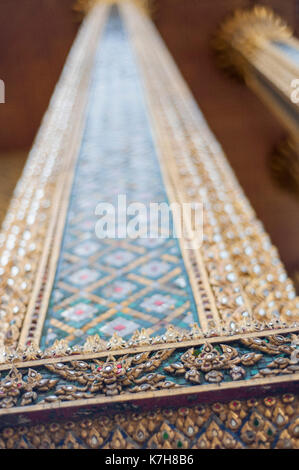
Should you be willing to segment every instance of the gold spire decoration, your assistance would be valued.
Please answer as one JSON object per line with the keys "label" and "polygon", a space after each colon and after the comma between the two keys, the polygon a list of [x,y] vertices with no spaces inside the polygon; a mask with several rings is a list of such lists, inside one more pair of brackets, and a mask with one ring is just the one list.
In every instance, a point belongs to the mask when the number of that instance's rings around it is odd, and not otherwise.
{"label": "gold spire decoration", "polygon": [[244,55],[249,58],[254,49],[260,47],[261,43],[266,40],[283,40],[292,37],[292,30],[282,18],[275,14],[273,10],[268,7],[257,5],[253,8],[247,10],[237,9],[222,22],[212,42],[213,48],[217,56],[218,64],[229,72],[243,76],[247,67],[244,63]]}
{"label": "gold spire decoration", "polygon": [[[56,341],[49,349],[41,350],[35,338],[42,324],[55,271],[60,238],[54,239],[54,231],[62,230],[65,218],[68,186],[65,175],[73,175],[75,150],[80,144],[85,106],[95,50],[109,12],[106,2],[99,2],[85,18],[51,102],[29,160],[11,204],[0,235],[1,316],[0,349],[0,448],[126,448],[166,448],[299,447],[298,398],[292,393],[299,380],[298,328],[299,300],[274,247],[238,184],[222,150],[197,107],[185,83],[150,21],[134,7],[122,1],[120,11],[139,65],[157,150],[171,200],[194,202],[200,196],[205,204],[204,226],[206,237],[200,250],[184,256],[196,289],[202,321],[187,331],[175,328],[170,319],[166,333],[152,337],[150,330],[135,331],[128,341],[115,333],[106,343],[97,335],[87,337],[85,344],[71,347],[65,338]],[[24,223],[33,220],[29,231]],[[264,396],[255,398],[255,392]]]}

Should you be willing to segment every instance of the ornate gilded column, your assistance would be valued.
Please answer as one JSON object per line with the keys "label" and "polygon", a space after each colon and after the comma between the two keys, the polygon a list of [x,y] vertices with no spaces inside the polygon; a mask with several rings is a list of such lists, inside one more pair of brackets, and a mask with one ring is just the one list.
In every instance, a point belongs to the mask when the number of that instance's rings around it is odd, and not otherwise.
{"label": "ornate gilded column", "polygon": [[271,160],[272,174],[281,185],[298,193],[299,183],[298,177],[299,159],[299,109],[298,105],[299,65],[299,41],[293,35],[291,30],[283,19],[278,16],[269,8],[262,6],[255,6],[252,10],[237,10],[221,24],[213,42],[213,46],[217,55],[218,63],[221,67],[241,77],[249,88],[260,97],[280,121],[289,134],[288,142],[284,143],[275,150]]}
{"label": "ornate gilded column", "polygon": [[[210,129],[150,19],[131,2],[121,1],[111,7],[110,2],[96,2],[87,15],[72,49],[8,211],[0,236],[1,315],[0,448],[177,448],[244,448],[299,447],[298,396],[299,367],[298,338],[299,300],[276,250],[241,189],[219,143]],[[182,237],[98,237],[95,230],[98,201],[113,202],[120,193],[125,193],[129,201],[189,204],[203,203],[203,238],[200,246],[191,245],[192,218],[185,219]],[[180,220],[173,214],[173,225],[178,228]]]}

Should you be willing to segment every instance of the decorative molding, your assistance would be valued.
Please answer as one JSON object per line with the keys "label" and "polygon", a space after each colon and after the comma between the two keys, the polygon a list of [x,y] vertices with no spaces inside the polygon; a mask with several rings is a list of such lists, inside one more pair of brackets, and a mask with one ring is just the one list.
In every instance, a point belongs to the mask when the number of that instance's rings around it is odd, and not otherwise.
{"label": "decorative molding", "polygon": [[268,384],[293,385],[299,380],[299,337],[295,334],[275,335],[264,337],[249,337],[224,343],[213,343],[203,342],[190,347],[174,345],[163,349],[142,349],[138,352],[130,353],[126,350],[115,351],[114,354],[95,355],[90,359],[80,359],[72,356],[66,361],[63,357],[50,361],[44,361],[32,366],[14,364],[11,369],[3,370],[0,385],[0,415],[24,412],[44,411],[59,407],[61,409],[64,403],[69,407],[77,404],[83,407],[91,404],[109,406],[118,401],[128,403],[142,400],[141,410],[145,401],[161,398],[167,396],[170,401],[188,395],[206,393],[211,397],[216,393],[236,390],[240,396],[242,387],[252,387],[256,390]]}

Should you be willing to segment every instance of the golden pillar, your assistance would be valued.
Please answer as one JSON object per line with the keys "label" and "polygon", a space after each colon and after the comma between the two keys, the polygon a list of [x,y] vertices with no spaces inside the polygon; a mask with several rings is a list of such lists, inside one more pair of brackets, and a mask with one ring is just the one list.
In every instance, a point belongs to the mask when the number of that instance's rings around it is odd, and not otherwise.
{"label": "golden pillar", "polygon": [[267,7],[257,6],[249,10],[237,10],[221,24],[213,42],[213,46],[217,56],[218,64],[229,72],[242,78],[248,87],[265,103],[286,129],[289,135],[288,140],[276,148],[271,158],[271,170],[279,184],[298,194],[299,182],[298,178],[299,160],[299,55],[299,42],[284,20]]}
{"label": "golden pillar", "polygon": [[[129,2],[118,2],[118,9],[100,1],[87,15],[72,49],[5,219],[0,239],[1,315],[0,448],[176,448],[262,448],[299,446],[298,399],[296,393],[299,379],[298,328],[299,303],[294,288],[274,247],[238,183],[220,145],[210,129],[151,21]],[[127,279],[140,285],[140,292],[127,292],[124,300],[113,296],[113,284],[122,272],[118,267],[99,267],[98,261],[120,248],[112,237],[103,250],[101,242],[92,255],[72,250],[90,235],[86,217],[108,180],[106,199],[125,177],[131,178],[142,179],[142,194],[145,179],[150,175],[146,188],[149,192],[164,185],[170,202],[194,204],[201,200],[204,207],[203,240],[199,247],[183,248],[190,239],[191,220],[187,218],[186,231],[175,250],[161,249],[162,272],[156,276],[159,258],[154,267],[154,281],[149,266],[153,258],[131,238],[123,242],[121,255],[129,255]],[[185,267],[189,289],[182,285],[184,300],[176,305],[166,304],[164,319],[165,331],[157,332],[157,316],[148,313],[162,304],[155,296],[155,289],[167,289],[167,302],[172,291],[179,295],[179,287],[168,287],[171,279],[176,280],[181,264]],[[124,325],[110,337],[104,336],[105,327],[120,314],[124,323],[127,318],[152,320],[153,332],[144,328],[134,329],[129,337],[121,336]],[[175,320],[185,314],[185,299],[190,305],[194,295],[194,323],[183,329]],[[70,218],[73,235],[65,246],[62,242],[63,231],[67,229]],[[148,301],[149,294],[155,298],[149,310],[139,309],[138,301]],[[63,279],[54,289],[61,259],[68,261],[62,268]],[[154,160],[163,178],[149,172],[147,165]],[[69,204],[71,190],[77,197],[77,211],[71,211]],[[98,292],[104,285],[110,289],[107,301]],[[68,294],[62,300],[51,292]],[[81,170],[74,176],[77,159]],[[90,134],[82,138],[83,125]],[[91,70],[98,72],[90,83]],[[139,164],[136,177],[134,171],[136,160]],[[109,164],[110,178],[104,176]],[[79,297],[81,308],[74,308]],[[140,146],[149,141],[150,147]]]}

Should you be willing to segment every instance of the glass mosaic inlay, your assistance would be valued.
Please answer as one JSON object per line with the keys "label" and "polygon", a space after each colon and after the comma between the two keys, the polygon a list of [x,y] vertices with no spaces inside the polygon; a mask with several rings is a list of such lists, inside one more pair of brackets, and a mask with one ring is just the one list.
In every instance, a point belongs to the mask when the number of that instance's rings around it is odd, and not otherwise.
{"label": "glass mosaic inlay", "polygon": [[161,334],[169,323],[178,327],[187,328],[198,319],[195,303],[178,242],[176,238],[98,239],[95,232],[96,222],[100,219],[95,213],[96,204],[104,201],[116,204],[118,195],[126,195],[127,203],[139,201],[148,205],[152,202],[168,202],[152,137],[140,79],[132,50],[120,16],[112,10],[101,39],[95,61],[87,114],[87,120],[74,178],[58,266],[41,339],[41,347],[49,347],[58,339],[67,339],[71,345],[84,343],[88,335],[98,334],[105,340],[116,332],[126,340],[137,329],[150,328],[153,335]]}

